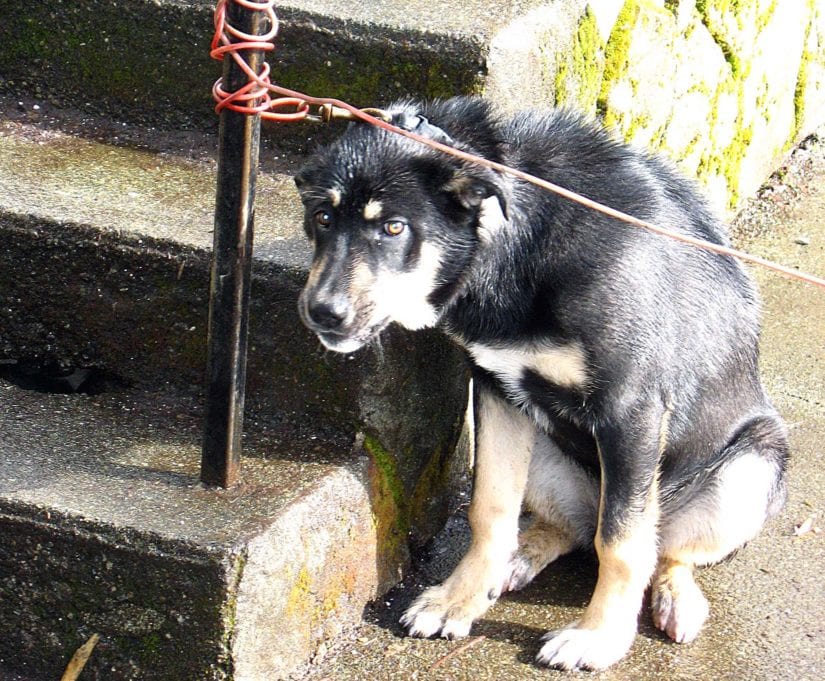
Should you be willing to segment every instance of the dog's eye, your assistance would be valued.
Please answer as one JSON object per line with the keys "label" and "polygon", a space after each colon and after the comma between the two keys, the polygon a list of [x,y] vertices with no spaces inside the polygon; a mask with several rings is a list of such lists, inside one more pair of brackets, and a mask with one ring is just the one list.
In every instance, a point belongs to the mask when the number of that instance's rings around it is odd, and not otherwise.
{"label": "dog's eye", "polygon": [[333,220],[332,215],[328,211],[324,210],[318,210],[314,215],[314,219],[316,224],[322,228],[326,228],[331,225]]}
{"label": "dog's eye", "polygon": [[393,220],[389,220],[383,224],[383,229],[385,233],[389,236],[397,236],[401,234],[405,229],[407,227],[407,223],[405,221],[398,219]]}

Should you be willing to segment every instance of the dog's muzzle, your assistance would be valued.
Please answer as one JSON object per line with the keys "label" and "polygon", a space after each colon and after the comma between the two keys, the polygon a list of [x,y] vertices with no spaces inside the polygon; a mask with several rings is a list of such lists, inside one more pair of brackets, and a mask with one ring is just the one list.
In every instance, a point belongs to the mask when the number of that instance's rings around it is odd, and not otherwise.
{"label": "dog's muzzle", "polygon": [[325,347],[330,350],[343,353],[353,352],[369,342],[380,329],[360,327],[356,320],[357,316],[347,300],[336,296],[326,297],[304,290],[299,299],[299,314],[304,324],[313,331]]}

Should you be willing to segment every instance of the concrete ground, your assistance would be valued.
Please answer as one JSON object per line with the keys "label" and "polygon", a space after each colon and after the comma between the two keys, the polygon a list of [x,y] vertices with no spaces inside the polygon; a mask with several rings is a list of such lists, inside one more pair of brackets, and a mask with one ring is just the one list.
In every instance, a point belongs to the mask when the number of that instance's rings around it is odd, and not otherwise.
{"label": "concrete ground", "polygon": [[[793,452],[789,473],[790,498],[784,511],[750,544],[726,562],[699,572],[698,581],[710,602],[711,614],[703,632],[693,644],[672,644],[652,626],[646,604],[642,612],[638,636],[630,654],[612,669],[588,678],[622,681],[651,679],[812,680],[825,678],[825,533],[817,530],[825,524],[825,471],[822,464],[825,435],[825,291],[761,270],[754,270],[764,300],[763,371],[766,386],[790,428]],[[372,679],[425,679],[434,680],[563,678],[567,674],[538,667],[534,662],[542,633],[564,625],[578,617],[594,588],[596,561],[585,553],[566,557],[549,567],[525,591],[503,597],[475,627],[465,641],[407,639],[397,623],[405,608],[423,587],[446,577],[467,541],[467,523],[459,513],[419,561],[416,574],[365,614],[365,623],[355,632],[334,642],[294,678],[309,681]],[[822,276],[825,272],[825,146],[820,141],[796,153],[790,167],[780,173],[735,223],[738,244],[753,252]]]}

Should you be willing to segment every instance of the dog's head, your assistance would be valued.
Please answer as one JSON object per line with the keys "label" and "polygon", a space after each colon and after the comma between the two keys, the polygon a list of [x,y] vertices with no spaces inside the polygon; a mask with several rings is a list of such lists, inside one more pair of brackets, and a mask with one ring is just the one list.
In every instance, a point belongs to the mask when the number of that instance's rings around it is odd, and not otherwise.
{"label": "dog's head", "polygon": [[[357,122],[335,143],[318,151],[295,178],[305,209],[304,228],[315,250],[308,279],[299,300],[300,317],[329,350],[352,352],[373,339],[392,321],[412,330],[436,325],[445,306],[460,293],[462,281],[490,224],[506,220],[506,203],[502,177],[486,168],[462,162],[403,137]],[[453,142],[443,131],[421,118],[409,104],[393,112],[393,122],[409,124],[412,116],[425,123],[418,129]]]}

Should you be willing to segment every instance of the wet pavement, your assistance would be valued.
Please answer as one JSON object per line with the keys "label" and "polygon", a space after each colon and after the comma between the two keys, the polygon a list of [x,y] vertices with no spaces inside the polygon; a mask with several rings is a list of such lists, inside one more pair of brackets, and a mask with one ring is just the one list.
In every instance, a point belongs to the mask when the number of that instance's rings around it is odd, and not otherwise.
{"label": "wet pavement", "polygon": [[[653,627],[646,603],[640,616],[639,634],[629,655],[612,669],[587,677],[617,681],[655,679],[817,680],[825,678],[825,532],[818,531],[825,523],[825,469],[822,464],[825,429],[825,291],[761,270],[753,270],[764,300],[762,369],[766,387],[789,425],[793,452],[789,473],[790,498],[783,512],[750,544],[722,564],[698,572],[697,580],[710,602],[711,614],[697,641],[686,645],[673,644]],[[538,667],[534,661],[543,633],[569,623],[581,614],[595,584],[596,562],[590,554],[569,555],[549,567],[525,591],[505,596],[473,627],[469,638],[459,642],[405,638],[397,620],[425,584],[435,583],[448,574],[468,540],[466,521],[459,513],[419,560],[416,572],[402,585],[365,613],[365,624],[334,642],[292,678],[307,681],[371,679],[432,679],[439,680],[560,678],[570,674]],[[811,144],[736,222],[737,244],[746,250],[822,276],[825,271],[825,144]]]}

